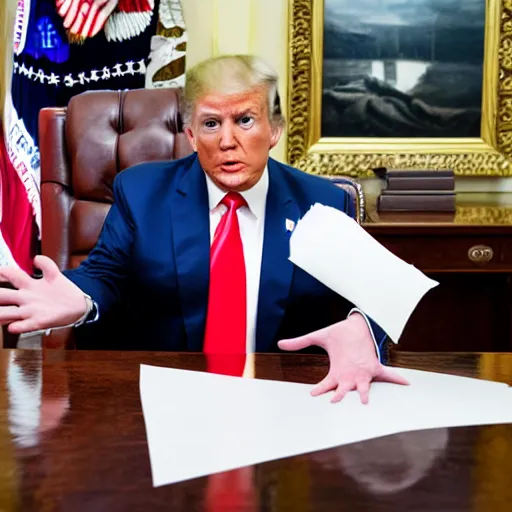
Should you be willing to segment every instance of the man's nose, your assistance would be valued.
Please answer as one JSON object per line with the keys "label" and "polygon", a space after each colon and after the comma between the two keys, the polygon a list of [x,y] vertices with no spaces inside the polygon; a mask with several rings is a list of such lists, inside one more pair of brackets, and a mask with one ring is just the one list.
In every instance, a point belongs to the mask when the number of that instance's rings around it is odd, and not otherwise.
{"label": "man's nose", "polygon": [[233,127],[230,123],[224,123],[221,129],[220,138],[220,149],[225,151],[226,150],[233,149],[237,146],[236,138]]}

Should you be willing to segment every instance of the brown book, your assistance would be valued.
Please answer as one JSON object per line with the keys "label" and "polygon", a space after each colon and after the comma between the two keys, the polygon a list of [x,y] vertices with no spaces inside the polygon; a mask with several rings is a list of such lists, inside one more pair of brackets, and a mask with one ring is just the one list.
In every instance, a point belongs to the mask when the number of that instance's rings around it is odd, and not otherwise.
{"label": "brown book", "polygon": [[432,195],[437,196],[453,195],[455,192],[452,190],[392,190],[386,189],[381,192],[381,195],[406,196],[419,196],[423,195],[432,196]]}
{"label": "brown book", "polygon": [[445,176],[413,177],[397,175],[393,175],[387,178],[387,186],[386,190],[391,191],[397,191],[408,190],[412,191],[427,190],[432,190],[436,191],[441,190],[454,190],[455,184],[454,176]]}
{"label": "brown book", "polygon": [[374,168],[373,171],[379,178],[384,179],[391,177],[399,176],[404,177],[413,177],[418,178],[422,177],[426,178],[433,177],[454,177],[454,171],[450,169],[434,170],[436,169],[407,169],[389,168],[381,167],[379,168]]}
{"label": "brown book", "polygon": [[453,177],[454,175],[453,170],[432,170],[426,169],[422,170],[412,169],[388,169],[386,174],[388,178],[395,177],[409,177],[413,178],[424,177],[426,178],[431,177]]}
{"label": "brown book", "polygon": [[431,194],[381,194],[378,199],[378,204],[377,206],[379,211],[455,211],[455,193]]}

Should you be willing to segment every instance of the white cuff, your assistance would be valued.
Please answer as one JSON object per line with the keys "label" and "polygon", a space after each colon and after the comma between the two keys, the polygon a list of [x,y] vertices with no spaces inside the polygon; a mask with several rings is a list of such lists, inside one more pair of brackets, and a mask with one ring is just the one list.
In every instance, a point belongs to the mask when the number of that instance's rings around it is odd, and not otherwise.
{"label": "white cuff", "polygon": [[350,311],[347,316],[347,318],[351,316],[352,314],[357,313],[361,314],[363,318],[364,318],[366,322],[376,349],[377,355],[379,362],[381,361],[379,346],[376,340],[370,321],[364,312],[359,309],[355,307],[350,310]]}

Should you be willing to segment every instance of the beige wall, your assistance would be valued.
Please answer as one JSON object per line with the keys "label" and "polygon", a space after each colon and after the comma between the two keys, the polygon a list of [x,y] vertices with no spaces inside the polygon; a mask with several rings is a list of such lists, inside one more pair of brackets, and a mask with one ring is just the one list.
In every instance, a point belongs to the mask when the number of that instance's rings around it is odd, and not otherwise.
{"label": "beige wall", "polygon": [[[209,57],[223,54],[244,53],[255,54],[267,60],[276,70],[281,78],[279,90],[284,111],[286,112],[288,61],[287,55],[288,51],[288,0],[182,0],[183,9],[188,31],[187,67]],[[272,151],[272,157],[285,162],[286,137],[284,133],[280,142]]]}

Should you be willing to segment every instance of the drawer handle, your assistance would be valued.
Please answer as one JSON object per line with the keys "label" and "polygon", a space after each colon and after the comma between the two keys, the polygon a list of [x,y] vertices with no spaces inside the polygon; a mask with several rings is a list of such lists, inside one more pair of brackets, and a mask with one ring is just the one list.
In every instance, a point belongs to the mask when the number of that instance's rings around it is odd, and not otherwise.
{"label": "drawer handle", "polygon": [[491,247],[484,245],[477,245],[472,247],[468,251],[468,258],[474,263],[481,264],[485,264],[491,261],[494,255],[493,249]]}

